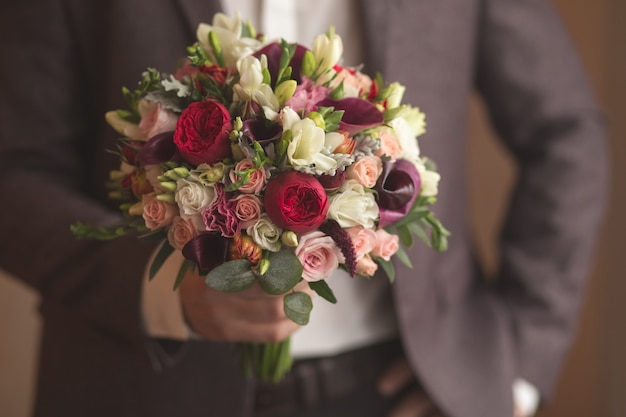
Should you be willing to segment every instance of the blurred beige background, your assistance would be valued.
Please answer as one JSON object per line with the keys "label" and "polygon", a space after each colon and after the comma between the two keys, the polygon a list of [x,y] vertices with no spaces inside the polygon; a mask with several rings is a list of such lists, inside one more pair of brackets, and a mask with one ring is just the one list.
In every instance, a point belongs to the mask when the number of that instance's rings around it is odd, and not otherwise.
{"label": "blurred beige background", "polygon": [[[613,162],[613,179],[611,203],[588,288],[588,296],[582,312],[581,324],[553,402],[539,413],[539,417],[626,417],[626,397],[622,391],[626,385],[626,335],[624,323],[626,319],[626,303],[621,302],[626,292],[626,280],[622,279],[626,264],[626,257],[620,253],[626,229],[626,220],[621,214],[626,213],[626,188],[619,180],[626,177],[626,144],[622,138],[626,135],[625,101],[626,89],[626,0],[553,0],[562,13],[564,20],[580,50],[584,64],[589,72],[599,97],[606,109],[611,129],[610,145]],[[27,417],[30,412],[34,389],[39,322],[37,316],[37,297],[30,290],[0,271],[0,332],[2,339],[0,346],[0,416],[15,417]],[[471,131],[474,142],[470,154],[470,177],[475,198],[472,213],[479,249],[487,267],[494,268],[496,254],[495,237],[507,194],[514,177],[514,171],[506,154],[493,138],[484,120],[481,104],[477,101],[473,103]]]}

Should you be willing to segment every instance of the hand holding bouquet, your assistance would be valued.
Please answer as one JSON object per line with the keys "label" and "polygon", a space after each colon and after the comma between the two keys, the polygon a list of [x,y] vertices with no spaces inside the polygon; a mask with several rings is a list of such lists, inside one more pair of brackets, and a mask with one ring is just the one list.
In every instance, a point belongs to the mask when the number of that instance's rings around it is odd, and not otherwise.
{"label": "hand holding bouquet", "polygon": [[[148,69],[135,91],[123,90],[130,109],[107,112],[106,119],[121,136],[119,149],[121,168],[111,173],[111,196],[122,200],[123,221],[115,226],[95,228],[79,223],[72,227],[77,236],[110,239],[132,232],[161,237],[164,241],[151,268],[152,277],[174,249],[182,252],[185,261],[173,286],[177,289],[190,267],[205,275],[208,286],[221,291],[242,291],[257,282],[266,293],[284,296],[285,315],[298,324],[306,324],[313,305],[310,296],[293,288],[303,280],[322,297],[334,304],[335,298],[325,280],[338,268],[345,268],[351,275],[372,276],[380,266],[392,281],[395,276],[392,256],[411,266],[403,247],[411,246],[414,234],[439,251],[446,249],[448,233],[429,209],[436,199],[439,177],[432,162],[421,155],[416,138],[424,133],[424,115],[418,109],[401,103],[404,87],[397,83],[385,84],[381,76],[372,79],[358,69],[341,66],[342,42],[332,30],[315,38],[312,49],[286,42],[266,42],[250,24],[218,13],[211,24],[200,24],[197,43],[188,48],[188,59],[171,75]],[[279,380],[291,365],[288,341],[273,344],[239,343],[240,358],[247,372],[263,379]]]}

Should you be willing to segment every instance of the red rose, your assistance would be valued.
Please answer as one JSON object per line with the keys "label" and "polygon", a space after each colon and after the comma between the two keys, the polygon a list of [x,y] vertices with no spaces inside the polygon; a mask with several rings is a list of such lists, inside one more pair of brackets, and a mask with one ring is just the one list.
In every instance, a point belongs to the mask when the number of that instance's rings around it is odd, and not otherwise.
{"label": "red rose", "polygon": [[230,155],[231,151],[229,133],[232,127],[232,122],[229,112],[222,104],[212,101],[192,102],[182,113],[178,121],[174,135],[174,142],[182,157],[191,164],[196,165],[203,163],[213,164]]}
{"label": "red rose", "polygon": [[297,233],[307,233],[316,229],[325,221],[328,209],[328,198],[323,187],[315,177],[307,174],[295,171],[287,171],[279,174],[267,183],[264,199],[265,210],[272,221],[281,228],[293,231]]}

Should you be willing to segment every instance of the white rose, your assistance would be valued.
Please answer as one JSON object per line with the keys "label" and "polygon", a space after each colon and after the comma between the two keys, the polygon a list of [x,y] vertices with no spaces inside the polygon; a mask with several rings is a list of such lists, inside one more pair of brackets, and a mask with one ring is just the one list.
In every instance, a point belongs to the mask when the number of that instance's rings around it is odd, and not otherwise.
{"label": "white rose", "polygon": [[275,225],[265,213],[259,220],[255,222],[252,226],[248,227],[246,231],[249,236],[251,236],[255,243],[263,249],[275,252],[279,251],[281,246],[281,239],[282,229]]}
{"label": "white rose", "polygon": [[200,214],[203,209],[209,207],[216,200],[216,194],[213,186],[205,186],[195,181],[191,176],[186,179],[179,179],[177,182],[177,186],[175,194],[175,200],[180,208],[181,217],[188,218]]}
{"label": "white rose", "polygon": [[398,159],[405,159],[415,163],[419,160],[420,151],[416,137],[406,119],[402,117],[397,117],[388,123],[394,131],[399,142],[401,149]]}
{"label": "white rose", "polygon": [[358,226],[362,226],[366,228],[373,228],[376,220],[379,216],[379,210],[373,193],[367,192],[364,187],[354,180],[347,180],[338,191],[338,192],[331,196],[329,203],[328,217],[337,221],[342,228]]}
{"label": "white rose", "polygon": [[420,177],[421,181],[421,189],[420,196],[428,197],[431,196],[436,196],[438,193],[438,185],[441,177],[439,173],[432,171],[426,170],[425,166],[421,162],[416,164]]}
{"label": "white rose", "polygon": [[407,105],[402,106],[400,111],[397,115],[397,117],[404,119],[408,125],[411,132],[412,132],[413,136],[418,137],[422,135],[426,132],[426,115],[417,108]]}

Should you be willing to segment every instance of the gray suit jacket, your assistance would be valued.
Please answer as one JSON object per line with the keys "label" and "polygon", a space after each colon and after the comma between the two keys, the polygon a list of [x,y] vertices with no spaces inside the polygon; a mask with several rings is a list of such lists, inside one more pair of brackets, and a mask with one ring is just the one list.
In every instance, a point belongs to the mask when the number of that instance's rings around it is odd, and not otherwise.
{"label": "gray suit jacket", "polygon": [[[401,269],[393,292],[405,346],[416,374],[440,407],[451,417],[506,417],[512,414],[511,383],[520,376],[536,384],[544,398],[549,396],[571,336],[604,197],[606,168],[603,123],[569,40],[553,10],[542,0],[361,0],[367,69],[407,85],[406,100],[421,107],[428,117],[428,135],[422,142],[423,151],[437,162],[443,178],[436,213],[453,233],[448,252],[440,255],[417,245],[411,254],[415,270]],[[0,265],[42,293],[41,313],[44,319],[36,416],[243,416],[251,410],[250,387],[230,360],[229,344],[191,342],[171,355],[142,332],[140,313],[140,281],[152,246],[131,238],[111,242],[75,241],[68,228],[76,220],[106,224],[117,217],[103,187],[108,171],[118,162],[104,151],[114,146],[115,135],[102,119],[105,111],[123,106],[119,87],[135,85],[139,75],[148,65],[167,71],[193,40],[197,22],[210,20],[220,2],[205,0],[23,0],[0,5],[0,175],[4,197],[0,217]],[[496,128],[518,166],[519,175],[501,235],[501,260],[498,276],[487,282],[472,257],[472,239],[468,226],[465,153],[468,96],[475,88],[482,94]]]}

